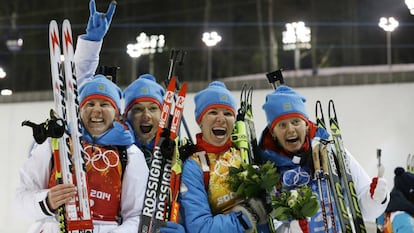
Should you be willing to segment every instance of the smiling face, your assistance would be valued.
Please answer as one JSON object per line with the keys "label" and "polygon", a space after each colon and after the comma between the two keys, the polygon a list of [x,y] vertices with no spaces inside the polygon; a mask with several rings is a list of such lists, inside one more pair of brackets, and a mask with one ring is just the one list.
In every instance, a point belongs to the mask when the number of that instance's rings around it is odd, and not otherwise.
{"label": "smiling face", "polygon": [[115,109],[109,101],[101,99],[90,99],[85,102],[82,106],[80,110],[80,116],[83,124],[87,131],[93,136],[97,136],[102,134],[106,131],[113,126],[113,123],[116,118],[117,114]]}
{"label": "smiling face", "polygon": [[308,126],[306,122],[302,119],[297,117],[293,117],[291,118],[283,119],[276,124],[272,130],[272,136],[277,139],[281,146],[286,150],[293,153],[298,152],[302,147],[305,141],[306,135],[308,131]]}
{"label": "smiling face", "polygon": [[143,102],[139,102],[132,106],[132,108],[128,112],[127,116],[130,123],[131,122],[133,128],[136,136],[138,137],[141,143],[147,144],[155,137],[160,119],[161,112],[159,106],[154,102],[147,101]]}
{"label": "smiling face", "polygon": [[200,125],[203,140],[213,145],[218,146],[224,145],[227,141],[231,135],[234,127],[235,119],[233,112],[226,108],[211,108],[204,114],[201,120]]}

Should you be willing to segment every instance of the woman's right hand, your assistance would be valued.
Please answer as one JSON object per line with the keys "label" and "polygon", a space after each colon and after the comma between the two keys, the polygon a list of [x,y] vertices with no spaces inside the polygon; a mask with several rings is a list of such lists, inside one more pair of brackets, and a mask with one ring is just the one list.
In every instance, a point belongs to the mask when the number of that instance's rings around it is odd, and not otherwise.
{"label": "woman's right hand", "polygon": [[75,185],[71,184],[59,184],[49,189],[47,197],[47,202],[49,209],[53,211],[57,210],[59,206],[63,205],[76,195],[76,189]]}

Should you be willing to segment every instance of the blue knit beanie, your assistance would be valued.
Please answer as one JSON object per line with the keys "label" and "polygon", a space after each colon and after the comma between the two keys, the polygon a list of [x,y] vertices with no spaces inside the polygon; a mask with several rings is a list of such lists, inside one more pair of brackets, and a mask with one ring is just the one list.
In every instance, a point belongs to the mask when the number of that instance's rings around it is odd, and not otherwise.
{"label": "blue knit beanie", "polygon": [[226,108],[232,111],[235,116],[236,103],[235,99],[231,93],[226,87],[224,83],[219,81],[212,81],[207,88],[197,93],[194,98],[195,106],[195,116],[197,123],[200,123],[203,116],[209,109],[214,108]]}
{"label": "blue knit beanie", "polygon": [[306,99],[301,95],[289,87],[282,85],[273,92],[267,95],[265,103],[262,107],[264,109],[267,119],[267,126],[271,129],[281,120],[286,119],[292,117],[298,117],[306,121],[309,119],[306,109],[305,105]]}
{"label": "blue knit beanie", "polygon": [[115,84],[103,75],[99,74],[93,77],[91,81],[89,81],[82,85],[79,89],[79,96],[80,108],[84,105],[86,101],[97,98],[98,99],[103,99],[109,101],[118,113],[120,113],[121,107],[120,101],[122,97],[122,92],[120,88]]}
{"label": "blue knit beanie", "polygon": [[138,102],[147,101],[154,102],[161,108],[165,91],[163,87],[157,83],[155,77],[149,74],[142,75],[128,86],[124,91],[125,107],[126,105],[125,111],[125,115],[130,110],[132,106]]}

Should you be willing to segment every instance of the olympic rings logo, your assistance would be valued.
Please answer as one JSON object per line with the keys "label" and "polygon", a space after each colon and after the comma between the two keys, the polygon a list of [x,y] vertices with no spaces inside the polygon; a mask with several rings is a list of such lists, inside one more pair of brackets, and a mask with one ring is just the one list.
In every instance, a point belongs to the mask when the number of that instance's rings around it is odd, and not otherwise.
{"label": "olympic rings logo", "polygon": [[92,145],[89,145],[84,148],[86,165],[91,164],[92,167],[96,170],[102,172],[108,170],[109,168],[118,166],[119,162],[119,157],[117,153],[113,150],[107,150],[102,153],[102,152],[101,148],[95,147],[93,149],[95,153],[92,154],[92,158],[88,152],[88,148],[89,149],[93,147]]}
{"label": "olympic rings logo", "polygon": [[285,171],[283,174],[282,179],[283,184],[286,186],[300,186],[306,184],[308,184],[310,180],[310,176],[309,173],[299,167],[296,171],[295,169]]}

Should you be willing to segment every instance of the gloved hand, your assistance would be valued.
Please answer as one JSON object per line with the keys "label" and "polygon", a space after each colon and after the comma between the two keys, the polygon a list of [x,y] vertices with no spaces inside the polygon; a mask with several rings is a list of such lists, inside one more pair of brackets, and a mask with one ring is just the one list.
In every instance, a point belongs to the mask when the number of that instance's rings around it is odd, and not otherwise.
{"label": "gloved hand", "polygon": [[268,218],[267,213],[265,207],[263,203],[260,199],[255,198],[251,198],[248,200],[248,204],[250,208],[254,211],[257,217],[257,225],[262,225],[267,223],[268,222]]}
{"label": "gloved hand", "polygon": [[184,227],[180,224],[173,222],[167,222],[165,227],[160,228],[160,232],[163,233],[185,233],[185,231]]}
{"label": "gloved hand", "polygon": [[161,143],[160,146],[161,154],[162,152],[163,157],[172,158],[174,158],[173,157],[175,150],[175,141],[170,139],[170,131],[168,128],[164,128],[161,134],[161,138],[159,143]]}
{"label": "gloved hand", "polygon": [[266,211],[263,203],[260,199],[254,198],[250,198],[245,203],[236,206],[231,209],[231,212],[240,212],[248,219],[251,226],[247,232],[250,232],[250,229],[252,233],[255,228],[256,230],[256,226],[262,225],[266,225],[268,221],[268,219]]}
{"label": "gloved hand", "polygon": [[239,213],[238,218],[238,219],[245,230],[245,233],[253,233],[256,228],[256,218],[250,209],[249,209],[244,205],[236,205],[229,211],[232,212]]}
{"label": "gloved hand", "polygon": [[101,41],[109,29],[110,24],[115,11],[116,5],[116,1],[112,1],[109,6],[108,11],[105,13],[97,12],[96,9],[95,0],[90,0],[89,8],[90,10],[90,16],[88,22],[88,24],[86,30],[86,35],[83,36],[83,39],[93,41]]}
{"label": "gloved hand", "polygon": [[383,203],[386,200],[388,193],[387,183],[385,179],[383,178],[374,177],[370,185],[370,195],[371,199],[372,199],[379,203]]}

